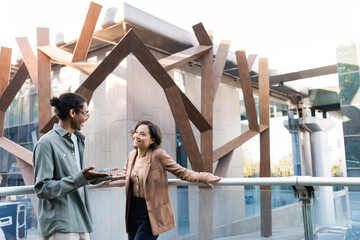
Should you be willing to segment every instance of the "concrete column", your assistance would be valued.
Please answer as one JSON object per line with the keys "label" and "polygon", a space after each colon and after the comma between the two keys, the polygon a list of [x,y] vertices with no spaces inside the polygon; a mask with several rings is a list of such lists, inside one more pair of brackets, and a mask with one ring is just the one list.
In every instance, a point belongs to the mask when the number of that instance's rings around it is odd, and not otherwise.
{"label": "concrete column", "polygon": [[310,134],[309,132],[305,130],[304,132],[304,130],[300,132],[300,141],[301,143],[299,144],[301,149],[300,148],[301,160],[301,168],[302,176],[313,176],[312,165],[311,147],[311,143]]}
{"label": "concrete column", "polygon": [[[294,175],[300,175],[296,173],[301,172],[301,176],[313,176],[312,171],[312,166],[311,145],[310,134],[308,130],[301,127],[301,124],[299,128],[299,119],[294,119],[294,112],[289,111],[289,115],[288,120],[284,120],[284,127],[290,132],[292,140],[292,150],[294,170]],[[300,162],[300,171],[297,169]]]}
{"label": "concrete column", "polygon": [[[334,122],[328,119],[315,117],[306,117],[299,119],[299,125],[304,129],[310,133],[311,137],[312,163],[313,177],[331,177],[331,169],[329,159],[329,150],[328,137],[327,132],[336,125]],[[323,226],[330,226],[335,224],[334,198],[333,189],[332,187],[319,187],[319,191],[316,197],[315,202],[315,207],[317,213],[318,225]]]}

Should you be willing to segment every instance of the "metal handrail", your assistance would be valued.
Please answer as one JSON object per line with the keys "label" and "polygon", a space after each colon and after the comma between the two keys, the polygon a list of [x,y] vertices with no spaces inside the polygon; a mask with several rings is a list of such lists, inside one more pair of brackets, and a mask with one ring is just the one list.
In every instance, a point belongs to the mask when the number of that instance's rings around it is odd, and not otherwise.
{"label": "metal handrail", "polygon": [[[337,186],[355,186],[360,187],[360,177],[317,177],[297,176],[288,177],[250,178],[224,178],[217,182],[212,185],[219,186],[243,186],[247,185],[270,186]],[[34,194],[33,184],[28,186],[6,187],[0,187],[0,196],[20,195],[27,194]],[[184,181],[180,179],[168,179],[169,186],[182,186],[205,185],[202,183],[190,182]],[[119,180],[121,181],[112,182],[109,187],[119,187],[124,186],[125,180]],[[101,185],[91,186],[90,185],[89,189],[108,188],[108,186],[99,184]]]}

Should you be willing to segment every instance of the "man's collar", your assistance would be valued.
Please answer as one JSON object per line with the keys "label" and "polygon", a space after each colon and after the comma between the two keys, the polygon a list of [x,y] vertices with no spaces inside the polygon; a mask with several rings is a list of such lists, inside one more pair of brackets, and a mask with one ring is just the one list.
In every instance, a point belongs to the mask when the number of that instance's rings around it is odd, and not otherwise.
{"label": "man's collar", "polygon": [[[71,134],[63,128],[58,125],[59,124],[54,124],[53,128],[59,135],[63,137],[68,134]],[[80,132],[81,131],[75,130],[74,134],[78,137],[83,140],[85,140],[85,136]]]}

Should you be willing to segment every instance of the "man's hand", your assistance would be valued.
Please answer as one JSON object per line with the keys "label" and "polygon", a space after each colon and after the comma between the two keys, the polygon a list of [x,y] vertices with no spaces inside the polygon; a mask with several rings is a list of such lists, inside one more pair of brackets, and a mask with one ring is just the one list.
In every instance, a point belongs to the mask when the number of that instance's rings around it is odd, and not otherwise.
{"label": "man's hand", "polygon": [[93,166],[92,166],[90,167],[84,168],[82,171],[83,174],[87,181],[88,180],[92,180],[104,177],[110,176],[112,174],[108,173],[104,172],[105,173],[92,171],[93,170],[97,167]]}

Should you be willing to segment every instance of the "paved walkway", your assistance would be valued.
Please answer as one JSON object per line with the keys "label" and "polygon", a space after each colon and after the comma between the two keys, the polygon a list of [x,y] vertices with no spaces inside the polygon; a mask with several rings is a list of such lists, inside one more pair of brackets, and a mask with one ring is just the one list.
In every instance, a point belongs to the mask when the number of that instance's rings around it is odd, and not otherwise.
{"label": "paved walkway", "polygon": [[[269,237],[262,237],[260,236],[260,232],[250,233],[241,235],[225,237],[217,238],[214,240],[304,240],[304,233],[302,229],[296,228],[292,227],[294,228],[287,228],[273,229],[273,236]],[[33,228],[29,229],[27,239],[30,240],[38,240],[42,239],[37,235],[37,230]],[[0,240],[4,240],[1,237],[0,238]]]}
{"label": "paved walkway", "polygon": [[300,228],[300,230],[297,226],[296,228],[289,228],[273,229],[273,233],[271,237],[261,237],[259,232],[252,233],[234,236],[218,238],[215,239],[218,240],[304,240],[304,233],[302,228]]}

